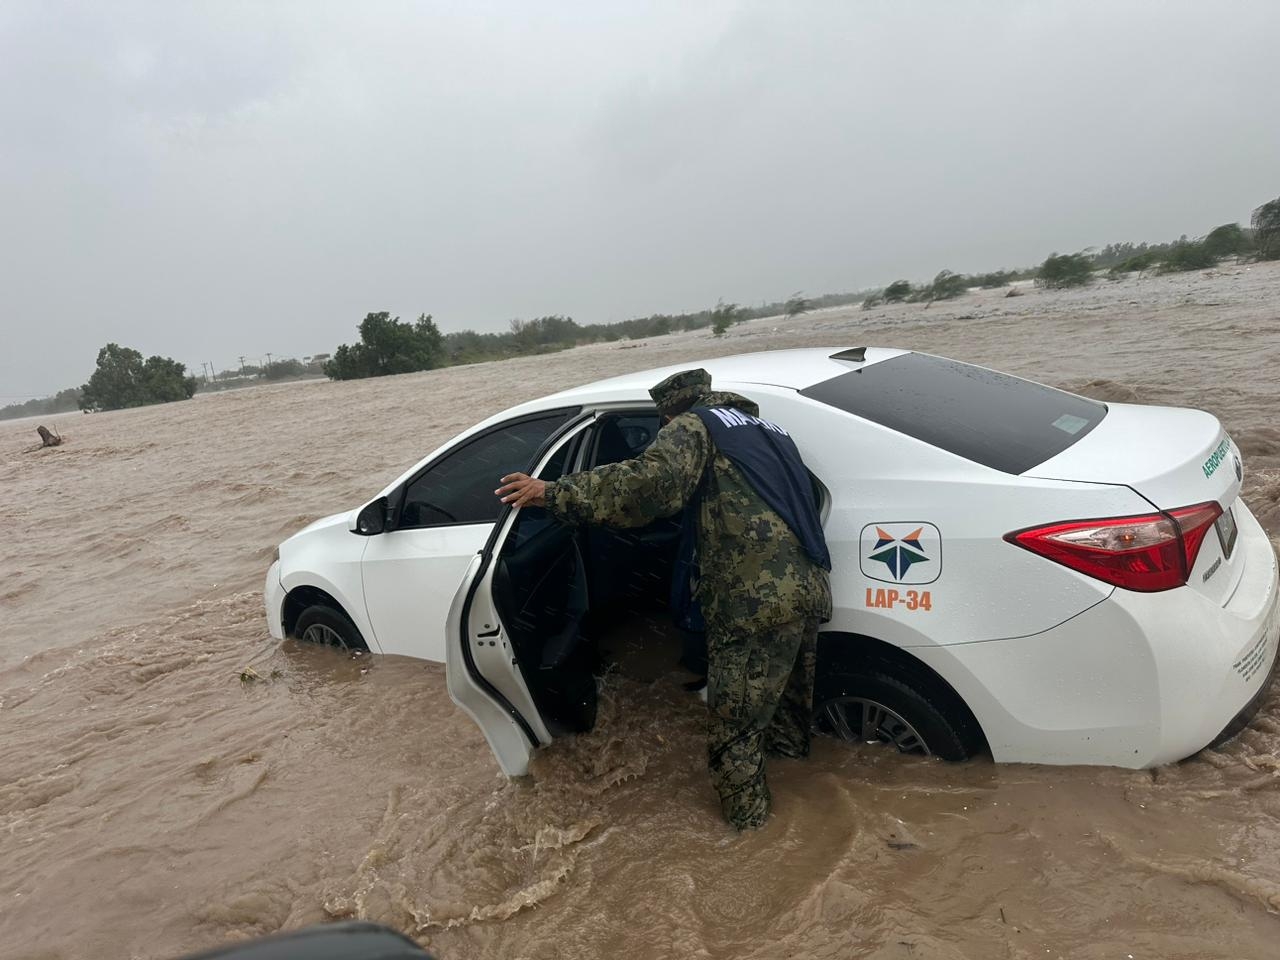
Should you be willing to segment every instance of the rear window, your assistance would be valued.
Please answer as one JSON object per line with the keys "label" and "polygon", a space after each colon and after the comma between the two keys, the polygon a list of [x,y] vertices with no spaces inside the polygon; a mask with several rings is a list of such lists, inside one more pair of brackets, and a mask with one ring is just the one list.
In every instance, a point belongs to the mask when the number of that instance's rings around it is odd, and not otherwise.
{"label": "rear window", "polygon": [[1106,416],[1106,405],[1036,383],[951,360],[920,354],[910,353],[855,370],[800,391],[802,395],[875,422],[975,462],[1010,474],[1020,474],[1060,453],[1091,431]]}

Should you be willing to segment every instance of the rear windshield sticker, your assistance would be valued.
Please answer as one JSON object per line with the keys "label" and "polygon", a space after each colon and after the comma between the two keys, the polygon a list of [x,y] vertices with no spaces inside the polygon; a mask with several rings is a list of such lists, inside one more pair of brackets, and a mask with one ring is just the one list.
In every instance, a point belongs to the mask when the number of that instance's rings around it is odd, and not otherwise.
{"label": "rear windshield sticker", "polygon": [[934,524],[922,521],[870,523],[862,529],[860,539],[860,566],[862,574],[869,579],[885,583],[918,585],[932,583],[939,579],[942,568],[942,549],[940,532]]}
{"label": "rear windshield sticker", "polygon": [[1052,423],[1052,426],[1070,435],[1075,435],[1084,427],[1088,425],[1089,421],[1081,417],[1069,414],[1064,414]]}

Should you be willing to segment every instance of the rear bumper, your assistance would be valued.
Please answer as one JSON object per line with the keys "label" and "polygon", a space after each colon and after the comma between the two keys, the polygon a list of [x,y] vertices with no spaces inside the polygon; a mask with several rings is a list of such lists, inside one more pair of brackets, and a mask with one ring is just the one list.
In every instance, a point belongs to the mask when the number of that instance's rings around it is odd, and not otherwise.
{"label": "rear bumper", "polygon": [[1222,745],[1229,741],[1246,728],[1259,711],[1275,680],[1276,675],[1280,666],[1280,656],[1273,656],[1272,664],[1266,678],[1258,690],[1245,706],[1208,745],[1214,747]]}
{"label": "rear bumper", "polygon": [[1239,731],[1255,709],[1275,667],[1280,631],[1276,556],[1263,530],[1249,511],[1240,509],[1237,550],[1246,551],[1243,578],[1224,607],[1187,587],[1151,595],[1117,589],[1108,599],[1049,631],[1025,638],[911,650],[946,678],[974,711],[997,761],[1149,767],[1182,759]]}
{"label": "rear bumper", "polygon": [[269,632],[272,637],[278,640],[284,639],[283,622],[282,624],[283,606],[286,592],[281,582],[279,560],[271,564],[265,579],[263,595],[267,623]]}

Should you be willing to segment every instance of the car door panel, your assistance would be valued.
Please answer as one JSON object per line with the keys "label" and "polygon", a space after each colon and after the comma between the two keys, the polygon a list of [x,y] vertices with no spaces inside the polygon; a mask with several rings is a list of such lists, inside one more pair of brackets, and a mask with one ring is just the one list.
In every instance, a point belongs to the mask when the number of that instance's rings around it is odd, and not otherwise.
{"label": "car door panel", "polygon": [[369,538],[361,568],[367,614],[372,625],[381,651],[443,662],[448,609],[473,558],[478,554],[494,529],[491,523],[395,530]]}
{"label": "car door panel", "polygon": [[[534,748],[549,743],[552,737],[522,669],[538,669],[536,664],[521,665],[510,633],[496,609],[494,580],[500,566],[495,562],[515,526],[520,511],[506,508],[479,557],[468,568],[450,610],[446,642],[446,670],[450,695],[481,727],[503,771],[510,777],[525,774]],[[595,420],[592,414],[564,427],[539,455],[531,475],[540,476],[550,467],[557,471],[567,460],[566,451]]]}
{"label": "car door panel", "polygon": [[472,557],[484,547],[503,508],[492,492],[503,474],[528,468],[539,451],[576,410],[559,409],[515,418],[464,440],[429,463],[392,493],[394,520],[391,530],[370,537],[361,568],[366,610],[381,651],[443,661],[447,612]]}

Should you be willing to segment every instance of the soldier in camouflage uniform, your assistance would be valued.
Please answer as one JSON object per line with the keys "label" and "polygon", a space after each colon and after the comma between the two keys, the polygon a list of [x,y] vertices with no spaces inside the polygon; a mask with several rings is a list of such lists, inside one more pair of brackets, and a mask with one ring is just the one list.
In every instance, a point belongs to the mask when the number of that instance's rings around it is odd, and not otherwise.
{"label": "soldier in camouflage uniform", "polygon": [[677,514],[700,492],[697,510],[697,556],[701,574],[695,593],[706,619],[708,644],[709,768],[726,819],[738,829],[762,827],[770,811],[770,796],[765,777],[764,753],[799,758],[809,753],[818,624],[831,616],[828,572],[810,559],[784,519],[767,505],[736,465],[717,449],[703,421],[691,407],[730,408],[758,417],[757,404],[736,394],[711,392],[711,376],[702,369],[680,372],[652,388],[651,395],[667,422],[641,457],[572,474],[550,484],[517,473],[504,478],[498,495],[515,506],[542,505],[566,523],[637,527]]}

